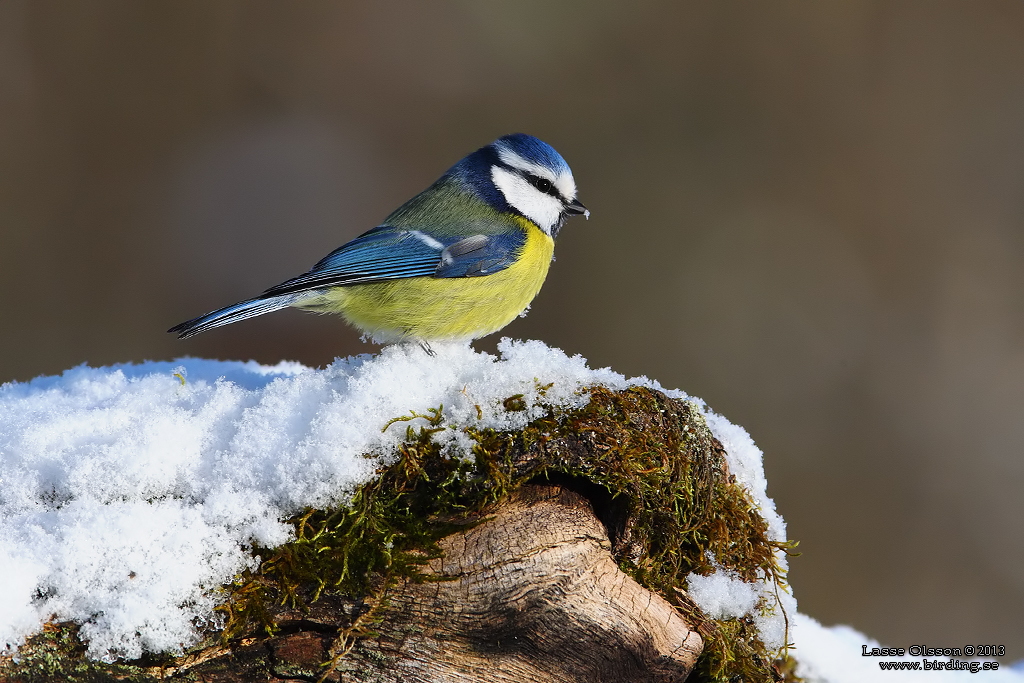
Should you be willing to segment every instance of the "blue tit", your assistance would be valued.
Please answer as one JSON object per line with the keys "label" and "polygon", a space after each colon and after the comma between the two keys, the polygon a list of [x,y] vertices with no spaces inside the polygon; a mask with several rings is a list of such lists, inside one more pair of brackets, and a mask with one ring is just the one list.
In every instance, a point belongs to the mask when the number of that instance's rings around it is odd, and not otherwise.
{"label": "blue tit", "polygon": [[381,224],[331,252],[306,273],[275,286],[260,295],[180,324],[168,330],[183,339],[211,329],[291,306],[320,313],[337,313],[368,337],[379,343],[418,342],[428,349],[431,341],[472,340],[500,330],[526,310],[545,280],[553,255],[554,238],[568,217],[589,212],[577,198],[576,184],[568,164],[550,145],[523,133],[503,137],[463,158],[425,190],[397,209]]}

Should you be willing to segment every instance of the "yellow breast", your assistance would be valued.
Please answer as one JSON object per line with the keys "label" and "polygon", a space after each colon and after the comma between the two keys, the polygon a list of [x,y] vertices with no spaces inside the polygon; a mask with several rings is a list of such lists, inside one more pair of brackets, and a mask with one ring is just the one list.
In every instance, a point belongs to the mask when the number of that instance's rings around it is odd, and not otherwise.
{"label": "yellow breast", "polygon": [[518,259],[508,268],[486,276],[449,278],[415,277],[333,288],[322,297],[302,306],[316,311],[339,313],[350,323],[378,342],[385,343],[407,340],[441,341],[475,339],[500,330],[524,311],[539,291],[546,277],[553,254],[553,239],[527,220],[521,220],[521,224],[528,236]]}

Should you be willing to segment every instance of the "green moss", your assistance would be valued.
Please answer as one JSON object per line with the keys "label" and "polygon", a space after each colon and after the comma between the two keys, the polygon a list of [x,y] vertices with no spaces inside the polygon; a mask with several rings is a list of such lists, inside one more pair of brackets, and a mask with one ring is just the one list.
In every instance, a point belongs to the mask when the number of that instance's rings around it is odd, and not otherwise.
{"label": "green moss", "polygon": [[[439,555],[438,540],[466,526],[466,520],[527,482],[541,478],[589,487],[612,537],[614,551],[622,569],[643,585],[677,604],[706,641],[697,669],[697,681],[779,680],[772,662],[786,653],[768,652],[748,619],[710,620],[680,590],[689,572],[708,574],[719,564],[752,583],[766,576],[783,588],[786,583],[775,551],[790,552],[794,544],[769,540],[767,525],[746,493],[725,470],[723,453],[696,406],[641,387],[617,393],[597,386],[585,407],[568,413],[552,409],[517,433],[468,426],[462,429],[474,442],[473,459],[449,458],[433,436],[443,429],[441,408],[397,419],[423,422],[416,430],[410,425],[397,459],[356,491],[349,506],[330,511],[307,510],[291,519],[296,540],[274,549],[256,549],[264,559],[257,571],[239,577],[222,609],[227,616],[226,639],[255,630],[273,633],[270,605],[275,600],[303,609],[328,589],[373,604],[397,578],[424,580],[421,565]],[[373,620],[360,615],[341,636],[351,642],[372,629]],[[506,398],[504,408],[512,413],[526,408],[522,395]]]}

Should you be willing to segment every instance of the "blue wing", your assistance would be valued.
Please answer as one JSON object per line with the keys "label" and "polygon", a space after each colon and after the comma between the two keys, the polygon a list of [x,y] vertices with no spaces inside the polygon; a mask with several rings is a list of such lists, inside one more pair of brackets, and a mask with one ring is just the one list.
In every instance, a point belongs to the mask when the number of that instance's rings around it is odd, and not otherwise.
{"label": "blue wing", "polygon": [[325,288],[420,276],[443,278],[472,277],[487,275],[501,270],[514,263],[526,240],[525,232],[517,230],[508,233],[451,237],[432,235],[420,230],[380,226],[347,243],[324,258],[305,274],[272,287],[259,296],[212,312],[169,329],[183,339],[204,331],[287,307],[305,300]]}
{"label": "blue wing", "polygon": [[514,263],[526,242],[525,233],[517,232],[491,235],[474,235],[454,241],[441,252],[441,259],[431,276],[439,278],[474,277],[487,275],[505,269]]}
{"label": "blue wing", "polygon": [[513,263],[525,243],[526,234],[518,230],[508,233],[467,236],[437,236],[419,230],[380,226],[340,247],[320,261],[307,273],[266,290],[262,296],[273,296],[332,287],[420,276],[444,278],[482,276],[504,269]]}

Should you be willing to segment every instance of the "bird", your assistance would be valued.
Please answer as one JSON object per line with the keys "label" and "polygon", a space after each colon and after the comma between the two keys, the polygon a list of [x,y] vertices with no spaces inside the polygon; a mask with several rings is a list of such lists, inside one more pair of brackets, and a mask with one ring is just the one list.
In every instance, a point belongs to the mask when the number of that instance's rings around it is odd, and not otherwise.
{"label": "bird", "polygon": [[305,273],[267,289],[262,294],[181,323],[167,330],[182,340],[215,328],[290,307],[321,313],[338,313],[368,339],[381,344],[417,343],[433,356],[430,342],[471,341],[500,330],[527,310],[546,278],[553,257],[554,239],[568,218],[581,214],[589,219],[590,211],[577,199],[577,188],[570,167],[553,147],[535,137],[518,133],[505,135],[461,159],[429,187],[399,207],[378,225],[328,254]]}

